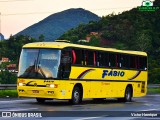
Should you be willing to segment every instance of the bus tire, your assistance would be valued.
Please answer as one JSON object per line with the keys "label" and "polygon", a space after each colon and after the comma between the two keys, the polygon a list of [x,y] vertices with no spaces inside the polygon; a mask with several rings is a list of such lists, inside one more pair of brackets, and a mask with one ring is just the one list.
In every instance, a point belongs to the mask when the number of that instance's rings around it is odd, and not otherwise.
{"label": "bus tire", "polygon": [[126,90],[125,91],[125,97],[124,98],[125,102],[131,102],[132,100],[132,91],[131,87],[127,86]]}
{"label": "bus tire", "polygon": [[72,92],[72,96],[71,100],[69,100],[70,103],[74,105],[78,104],[82,102],[82,94],[80,88],[77,86],[75,86]]}
{"label": "bus tire", "polygon": [[124,98],[118,98],[118,101],[121,102],[131,102],[132,100],[132,88],[129,86],[127,86],[125,91]]}
{"label": "bus tire", "polygon": [[40,103],[44,103],[45,101],[45,99],[43,98],[36,98],[37,102]]}

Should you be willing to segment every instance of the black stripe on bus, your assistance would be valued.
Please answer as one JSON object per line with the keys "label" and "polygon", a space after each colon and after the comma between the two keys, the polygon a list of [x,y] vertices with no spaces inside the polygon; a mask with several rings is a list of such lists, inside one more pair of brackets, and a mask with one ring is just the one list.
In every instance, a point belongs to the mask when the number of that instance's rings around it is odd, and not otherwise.
{"label": "black stripe on bus", "polygon": [[102,82],[142,82],[144,81],[139,81],[135,80],[137,81],[133,80],[135,81],[131,80],[104,80],[90,79],[63,79],[61,80],[72,81],[89,81]]}
{"label": "black stripe on bus", "polygon": [[[138,81],[124,80],[103,80],[89,79],[62,79],[65,81],[83,81],[96,82],[131,82],[129,83],[135,82],[140,83],[145,81]],[[41,87],[46,87],[46,85],[35,85],[37,86],[31,85],[26,85],[28,86]]]}
{"label": "black stripe on bus", "polygon": [[35,85],[37,86],[33,85],[25,85],[28,86],[40,87],[46,87],[46,85]]}

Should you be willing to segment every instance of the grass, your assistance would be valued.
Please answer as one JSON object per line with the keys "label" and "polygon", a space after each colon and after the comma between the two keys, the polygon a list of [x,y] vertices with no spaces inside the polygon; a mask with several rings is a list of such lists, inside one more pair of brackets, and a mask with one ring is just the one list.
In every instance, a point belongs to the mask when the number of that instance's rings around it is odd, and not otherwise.
{"label": "grass", "polygon": [[18,95],[17,90],[0,90],[0,97],[18,97]]}
{"label": "grass", "polygon": [[148,89],[147,93],[150,94],[160,94],[160,88],[148,88]]}

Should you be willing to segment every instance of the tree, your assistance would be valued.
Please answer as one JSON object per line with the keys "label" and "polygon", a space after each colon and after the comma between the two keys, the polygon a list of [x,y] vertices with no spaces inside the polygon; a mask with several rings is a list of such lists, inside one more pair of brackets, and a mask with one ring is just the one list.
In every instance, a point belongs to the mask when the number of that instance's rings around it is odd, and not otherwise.
{"label": "tree", "polygon": [[160,84],[160,80],[159,82],[160,78],[160,73],[159,75],[160,68],[155,68],[151,70],[149,70],[149,83],[153,83]]}
{"label": "tree", "polygon": [[146,51],[146,53],[149,49],[150,47],[151,49],[151,37],[147,34],[143,33],[139,33],[137,36],[136,43],[135,43],[138,50],[142,51]]}
{"label": "tree", "polygon": [[39,41],[45,41],[45,37],[42,33],[39,37]]}
{"label": "tree", "polygon": [[124,50],[129,48],[126,46],[127,45],[121,42],[116,42],[118,43],[115,43],[114,47],[118,49]]}
{"label": "tree", "polygon": [[94,46],[100,46],[100,39],[98,37],[94,36],[92,36],[90,40],[89,45]]}

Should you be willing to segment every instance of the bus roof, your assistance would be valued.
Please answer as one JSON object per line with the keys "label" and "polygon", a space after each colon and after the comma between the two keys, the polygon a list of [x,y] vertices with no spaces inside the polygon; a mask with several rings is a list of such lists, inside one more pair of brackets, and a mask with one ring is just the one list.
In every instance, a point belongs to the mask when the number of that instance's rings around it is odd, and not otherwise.
{"label": "bus roof", "polygon": [[97,50],[106,51],[115,52],[129,54],[133,54],[147,56],[147,53],[138,51],[125,50],[121,50],[113,48],[96,47],[92,46],[82,45],[69,43],[61,42],[35,42],[33,43],[29,43],[24,45],[23,48],[56,48],[61,49],[69,47],[81,48],[86,49]]}

